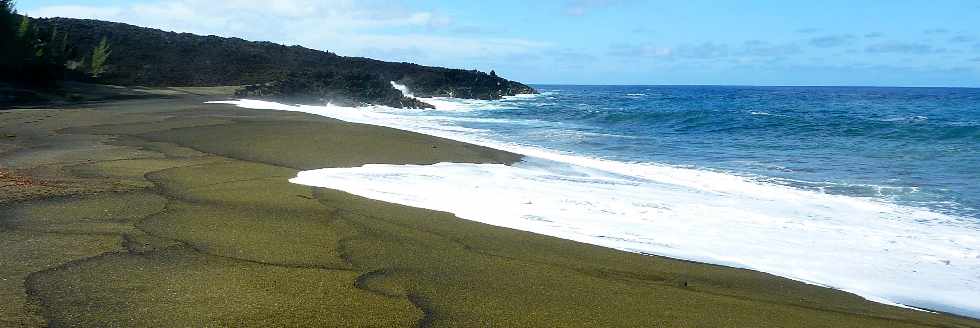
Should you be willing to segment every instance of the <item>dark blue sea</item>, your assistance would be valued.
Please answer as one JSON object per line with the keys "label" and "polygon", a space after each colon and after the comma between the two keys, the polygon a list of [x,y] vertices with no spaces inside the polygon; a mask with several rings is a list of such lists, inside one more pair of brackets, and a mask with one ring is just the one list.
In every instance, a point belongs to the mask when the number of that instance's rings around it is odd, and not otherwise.
{"label": "dark blue sea", "polygon": [[335,189],[378,200],[454,213],[459,218],[628,251],[752,269],[809,283],[841,289],[880,303],[944,311],[980,318],[980,89],[926,88],[654,86],[537,86],[541,94],[490,101],[451,99],[423,99],[437,106],[435,110],[410,110],[381,107],[294,106],[246,100],[230,102],[244,107],[306,112],[348,121],[391,127],[463,141],[522,154],[525,159],[512,165],[459,163],[425,165],[368,165],[356,168],[331,168],[302,172],[291,182]]}
{"label": "dark blue sea", "polygon": [[460,125],[496,131],[502,139],[620,161],[660,163],[725,172],[831,194],[876,198],[980,219],[980,89],[932,88],[661,86],[568,86],[536,85],[544,97],[511,99],[506,110],[466,112],[467,117],[500,119],[514,123],[474,123]]}

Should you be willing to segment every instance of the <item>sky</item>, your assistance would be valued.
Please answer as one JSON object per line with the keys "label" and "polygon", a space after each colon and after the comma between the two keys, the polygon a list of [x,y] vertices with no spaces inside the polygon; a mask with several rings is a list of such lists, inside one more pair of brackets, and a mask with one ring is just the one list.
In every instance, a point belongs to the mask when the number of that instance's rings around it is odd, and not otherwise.
{"label": "sky", "polygon": [[19,0],[17,9],[33,17],[66,17],[103,19],[172,31],[232,37],[302,46],[347,55],[465,69],[494,70],[503,77],[533,84],[734,85],[836,85],[980,87],[980,1],[974,0],[713,0],[555,0],[551,1],[367,0],[129,0]]}

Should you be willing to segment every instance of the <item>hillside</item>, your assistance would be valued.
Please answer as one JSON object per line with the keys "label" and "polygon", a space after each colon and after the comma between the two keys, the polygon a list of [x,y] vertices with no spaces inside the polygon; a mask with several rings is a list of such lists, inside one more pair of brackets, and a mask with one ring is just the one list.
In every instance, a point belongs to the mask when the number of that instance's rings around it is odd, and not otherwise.
{"label": "hillside", "polygon": [[285,46],[269,42],[253,42],[240,39],[169,32],[119,23],[92,20],[50,18],[35,20],[40,35],[48,35],[53,29],[66,34],[76,56],[83,57],[88,49],[95,48],[104,37],[113,50],[105,72],[97,82],[127,86],[190,86],[255,85],[242,91],[242,95],[308,103],[331,102],[350,105],[381,104],[399,107],[427,107],[413,99],[405,98],[390,85],[391,80],[406,86],[418,97],[440,96],[491,100],[511,95],[535,92],[531,87],[483,72],[422,66],[408,63],[395,63],[357,57],[347,57],[297,46]]}

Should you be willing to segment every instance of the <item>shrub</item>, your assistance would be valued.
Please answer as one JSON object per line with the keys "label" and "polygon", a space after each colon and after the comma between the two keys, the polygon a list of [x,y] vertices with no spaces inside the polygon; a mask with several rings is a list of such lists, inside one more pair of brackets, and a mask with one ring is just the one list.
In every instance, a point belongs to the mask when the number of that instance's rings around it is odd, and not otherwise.
{"label": "shrub", "polygon": [[106,63],[111,53],[107,40],[104,36],[99,44],[99,45],[94,48],[92,53],[90,67],[90,72],[93,78],[98,78],[106,69]]}

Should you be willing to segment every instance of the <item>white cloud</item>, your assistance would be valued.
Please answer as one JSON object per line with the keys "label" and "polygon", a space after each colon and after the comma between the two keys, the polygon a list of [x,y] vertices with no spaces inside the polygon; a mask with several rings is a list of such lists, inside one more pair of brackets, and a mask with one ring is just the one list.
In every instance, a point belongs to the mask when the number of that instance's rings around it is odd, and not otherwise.
{"label": "white cloud", "polygon": [[92,6],[70,5],[41,7],[26,10],[27,14],[36,17],[55,17],[88,18],[120,22],[172,31],[216,35],[300,45],[352,56],[380,56],[380,59],[407,61],[428,58],[426,64],[445,65],[452,63],[464,63],[470,58],[484,58],[488,55],[506,56],[536,51],[549,46],[545,43],[521,39],[463,37],[447,35],[453,25],[452,17],[431,11],[413,10],[399,3],[346,0],[187,0],[161,1],[119,6]]}
{"label": "white cloud", "polygon": [[615,57],[630,59],[654,59],[658,62],[674,61],[679,62],[696,62],[702,65],[711,62],[726,61],[739,64],[752,63],[769,63],[778,62],[803,53],[802,47],[793,43],[773,43],[757,40],[744,41],[741,45],[733,45],[709,42],[690,44],[682,44],[672,47],[667,47],[650,44],[615,44],[611,46],[608,54]]}
{"label": "white cloud", "polygon": [[27,12],[28,15],[36,17],[67,17],[76,18],[107,19],[115,19],[119,17],[123,10],[118,7],[97,7],[73,5],[59,5],[40,8]]}
{"label": "white cloud", "polygon": [[183,32],[201,32],[206,29],[219,32],[231,25],[263,27],[271,25],[312,25],[320,29],[339,30],[348,30],[381,28],[438,26],[447,24],[447,18],[425,11],[409,11],[396,6],[392,7],[373,6],[345,0],[318,1],[294,0],[261,1],[251,0],[179,0],[142,3],[116,7],[80,6],[76,5],[43,7],[27,12],[31,15],[41,17],[63,17],[107,19]]}

